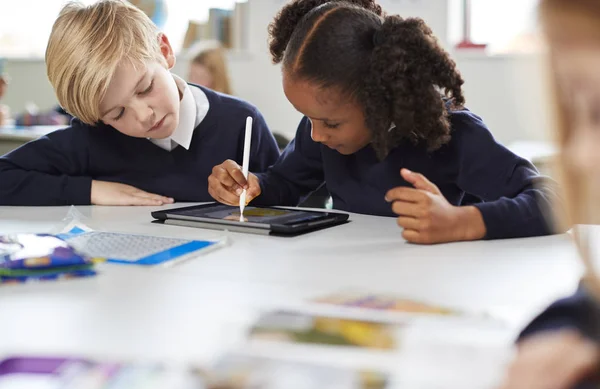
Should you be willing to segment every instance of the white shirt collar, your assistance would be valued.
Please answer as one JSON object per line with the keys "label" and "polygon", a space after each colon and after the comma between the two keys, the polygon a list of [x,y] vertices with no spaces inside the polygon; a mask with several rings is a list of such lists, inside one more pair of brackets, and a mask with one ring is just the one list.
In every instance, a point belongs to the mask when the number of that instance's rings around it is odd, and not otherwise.
{"label": "white shirt collar", "polygon": [[189,149],[195,128],[199,125],[206,116],[208,112],[210,104],[206,95],[200,88],[195,87],[191,87],[182,79],[176,75],[172,75],[182,96],[180,103],[179,122],[177,127],[170,137],[162,139],[149,139],[152,143],[170,152],[179,145],[183,147],[188,151]]}

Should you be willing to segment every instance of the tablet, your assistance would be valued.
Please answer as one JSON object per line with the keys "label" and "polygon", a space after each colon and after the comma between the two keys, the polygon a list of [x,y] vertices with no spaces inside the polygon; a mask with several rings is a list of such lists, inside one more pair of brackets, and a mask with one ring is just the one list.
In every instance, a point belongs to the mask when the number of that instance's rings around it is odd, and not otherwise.
{"label": "tablet", "polygon": [[323,211],[307,211],[299,209],[268,207],[256,207],[250,206],[245,208],[243,218],[240,218],[240,208],[214,203],[202,205],[164,210],[152,212],[152,216],[159,221],[166,224],[254,233],[268,235],[294,235],[329,227],[347,222],[349,218],[349,214]]}

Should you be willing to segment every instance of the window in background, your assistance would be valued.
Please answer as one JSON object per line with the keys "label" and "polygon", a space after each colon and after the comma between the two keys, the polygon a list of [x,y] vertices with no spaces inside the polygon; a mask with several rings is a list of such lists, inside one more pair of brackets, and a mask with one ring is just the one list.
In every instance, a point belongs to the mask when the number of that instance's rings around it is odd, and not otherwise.
{"label": "window in background", "polygon": [[[26,58],[43,58],[48,38],[53,24],[61,8],[68,0],[0,0],[0,57],[9,58],[13,57]],[[172,45],[176,51],[180,51],[190,21],[204,23],[208,21],[210,8],[234,9],[236,2],[245,2],[245,0],[133,0],[131,2],[138,5],[143,9],[161,10],[164,15],[154,15],[159,27],[170,39]],[[84,4],[92,4],[98,0],[78,0]]]}
{"label": "window in background", "polygon": [[[50,32],[53,24],[65,0],[0,0],[0,57],[43,57]],[[82,3],[87,4],[93,3],[95,0],[81,0]]]}
{"label": "window in background", "polygon": [[539,48],[536,33],[538,0],[471,0],[471,40],[476,43],[487,44],[493,52],[530,52]]}

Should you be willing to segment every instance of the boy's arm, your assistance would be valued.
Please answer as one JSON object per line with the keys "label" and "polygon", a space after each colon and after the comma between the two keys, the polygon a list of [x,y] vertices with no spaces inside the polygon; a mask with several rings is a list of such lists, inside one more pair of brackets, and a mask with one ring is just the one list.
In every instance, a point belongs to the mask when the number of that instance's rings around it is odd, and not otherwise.
{"label": "boy's arm", "polygon": [[89,162],[89,154],[87,133],[85,129],[76,127],[71,127],[47,135],[24,145],[0,158],[0,205],[40,206],[63,205],[85,205],[90,204],[92,178],[87,174]]}
{"label": "boy's arm", "polygon": [[318,188],[324,181],[324,177],[320,145],[311,139],[311,123],[306,117],[301,120],[295,137],[283,152],[275,164],[264,173],[256,174],[259,179],[261,189],[261,193],[254,202],[260,205],[297,205],[302,198]]}
{"label": "boy's arm", "polygon": [[456,149],[459,160],[457,184],[464,191],[479,198],[482,202],[473,205],[481,212],[486,228],[486,239],[494,239],[548,235],[553,233],[551,213],[552,208],[562,206],[555,182],[548,178],[542,177],[531,163],[519,157],[495,141],[489,131],[478,117],[469,113],[452,114],[453,135]]}

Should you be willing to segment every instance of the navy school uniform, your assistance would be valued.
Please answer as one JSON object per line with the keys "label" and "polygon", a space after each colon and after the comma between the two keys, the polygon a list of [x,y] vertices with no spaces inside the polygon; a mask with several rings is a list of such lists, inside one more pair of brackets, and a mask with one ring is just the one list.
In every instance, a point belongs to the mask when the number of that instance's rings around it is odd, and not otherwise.
{"label": "navy school uniform", "polygon": [[353,155],[344,155],[311,140],[311,124],[309,118],[302,118],[295,139],[290,143],[274,166],[264,173],[258,175],[262,193],[256,200],[256,204],[271,205],[294,205],[324,182],[332,196],[334,209],[358,213],[385,216],[396,216],[384,198],[387,191],[397,186],[411,186],[400,176],[400,169],[405,168],[422,174],[437,186],[452,205],[474,204],[481,211],[487,230],[486,239],[538,236],[550,234],[553,230],[544,213],[557,198],[555,184],[551,180],[541,177],[533,165],[496,142],[482,120],[470,111],[464,109],[449,112],[452,130],[450,142],[435,152],[428,152],[425,145],[414,145],[407,140],[391,151],[383,161],[379,161],[372,147],[367,146]]}
{"label": "navy school uniform", "polygon": [[[239,99],[193,85],[189,85],[174,76],[180,90],[184,90],[180,111],[180,124],[171,137],[163,140],[151,140],[127,136],[108,125],[89,126],[74,118],[69,128],[51,133],[27,144],[0,158],[0,205],[46,206],[55,205],[81,205],[90,204],[91,180],[107,181],[127,184],[145,191],[174,198],[178,202],[194,202],[213,201],[208,192],[208,178],[214,166],[230,158],[242,164],[245,126],[247,115],[254,118],[250,164],[251,171],[264,171],[278,159],[279,151],[275,141],[262,116],[255,107]],[[185,113],[185,108],[192,113]]]}
{"label": "navy school uniform", "polygon": [[562,329],[570,329],[580,331],[583,335],[600,343],[600,304],[591,295],[585,286],[582,283],[574,295],[556,301],[526,327],[519,336],[519,341],[534,334],[546,331],[552,331]]}

